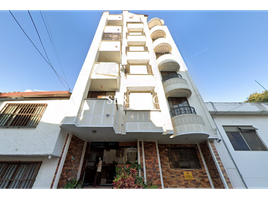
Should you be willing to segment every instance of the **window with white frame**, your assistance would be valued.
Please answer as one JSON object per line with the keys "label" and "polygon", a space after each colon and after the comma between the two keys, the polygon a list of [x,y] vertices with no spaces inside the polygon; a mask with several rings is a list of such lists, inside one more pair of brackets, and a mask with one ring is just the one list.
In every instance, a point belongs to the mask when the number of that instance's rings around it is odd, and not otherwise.
{"label": "window with white frame", "polygon": [[235,151],[267,151],[267,149],[257,134],[256,129],[257,131],[257,129],[251,126],[223,126],[224,129]]}

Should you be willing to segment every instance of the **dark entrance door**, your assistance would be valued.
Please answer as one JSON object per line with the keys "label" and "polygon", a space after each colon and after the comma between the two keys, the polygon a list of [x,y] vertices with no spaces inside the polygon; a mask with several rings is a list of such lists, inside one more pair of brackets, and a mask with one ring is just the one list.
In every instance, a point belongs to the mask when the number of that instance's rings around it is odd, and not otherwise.
{"label": "dark entrance door", "polygon": [[87,161],[87,166],[85,174],[84,183],[84,185],[93,185],[96,171],[96,167],[94,166],[98,163],[98,159],[101,155],[103,162],[101,176],[101,185],[112,185],[115,174],[115,170],[117,163],[116,151],[118,150],[118,142],[91,142],[90,152]]}

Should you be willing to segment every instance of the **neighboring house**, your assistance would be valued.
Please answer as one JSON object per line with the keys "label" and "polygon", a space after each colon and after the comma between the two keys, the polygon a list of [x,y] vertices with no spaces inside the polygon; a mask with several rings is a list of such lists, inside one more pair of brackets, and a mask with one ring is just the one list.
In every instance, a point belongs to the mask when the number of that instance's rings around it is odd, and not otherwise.
{"label": "neighboring house", "polygon": [[66,137],[66,132],[59,127],[65,115],[66,110],[68,106],[70,95],[69,91],[58,91],[56,92],[26,92],[0,93],[0,188],[50,188]]}
{"label": "neighboring house", "polygon": [[[0,126],[0,180],[1,188],[20,188],[21,179],[29,179],[30,183],[27,188],[62,188],[72,179],[81,179],[84,185],[91,185],[94,180],[94,164],[99,156],[103,156],[103,165],[101,177],[101,185],[112,185],[116,165],[138,161],[143,167],[140,173],[145,179],[147,183],[151,183],[161,188],[245,188],[242,181],[231,177],[239,173],[240,167],[236,168],[235,163],[230,159],[226,147],[217,142],[221,137],[213,120],[195,85],[170,33],[163,20],[154,18],[147,22],[148,15],[136,15],[124,10],[122,14],[110,15],[108,11],[103,13],[87,56],[71,95],[67,92],[47,92],[43,97],[42,92],[32,92],[33,96],[22,92],[17,94],[17,99],[12,99],[12,93],[6,93],[0,94]],[[35,107],[32,111],[26,106]]]}
{"label": "neighboring house", "polygon": [[[206,105],[214,121],[217,125],[220,141],[215,145],[224,164],[231,180],[237,188],[268,188],[268,174],[267,170],[268,166],[268,160],[266,159],[268,156],[268,136],[267,132],[268,112],[268,103],[255,103],[221,102],[222,103],[208,102]],[[238,171],[235,171],[231,160],[234,159]]]}

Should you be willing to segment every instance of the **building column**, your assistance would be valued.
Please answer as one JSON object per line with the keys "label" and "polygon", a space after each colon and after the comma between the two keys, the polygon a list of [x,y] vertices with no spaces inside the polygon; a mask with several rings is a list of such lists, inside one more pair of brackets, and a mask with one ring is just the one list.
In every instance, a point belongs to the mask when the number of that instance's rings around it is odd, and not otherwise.
{"label": "building column", "polygon": [[159,166],[160,163],[159,162],[157,151],[157,143],[154,141],[143,141],[144,157],[143,157],[145,169],[144,170],[146,178],[147,184],[150,183],[152,183],[152,185],[156,185],[159,187],[157,188],[162,188],[161,178],[161,174]]}

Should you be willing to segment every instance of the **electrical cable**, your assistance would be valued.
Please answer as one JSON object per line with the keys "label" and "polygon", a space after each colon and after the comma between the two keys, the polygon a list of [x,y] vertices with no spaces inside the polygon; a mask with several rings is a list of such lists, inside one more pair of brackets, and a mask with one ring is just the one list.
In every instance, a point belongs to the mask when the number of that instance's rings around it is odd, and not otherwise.
{"label": "electrical cable", "polygon": [[[51,34],[50,28],[45,14],[44,12],[44,17],[41,11],[40,12],[40,13],[42,17],[42,19],[46,28],[46,30],[48,34],[52,45],[58,61],[60,65],[62,72],[67,83],[69,88],[69,92],[71,90],[66,77],[60,61],[57,49],[55,43],[53,39],[52,32]],[[45,21],[44,19],[45,17]]]}
{"label": "electrical cable", "polygon": [[26,36],[30,41],[35,48],[38,52],[43,58],[47,63],[53,70],[60,81],[65,88],[67,89],[67,88],[63,83],[58,76],[59,76],[64,80],[56,71],[54,68],[47,60],[39,50],[36,46],[31,39],[24,30],[16,18],[11,11],[10,9],[9,11],[10,13],[21,29]]}
{"label": "electrical cable", "polygon": [[[54,67],[52,67],[52,64],[48,57],[47,53],[44,46],[40,35],[37,28],[31,15],[29,10],[28,9],[28,13],[34,26],[40,41],[44,51],[46,55],[47,59],[49,62],[52,68],[54,69]],[[62,78],[62,80],[66,82],[68,84],[56,71],[57,70],[54,70],[58,78]],[[70,88],[69,89],[70,91]]]}

